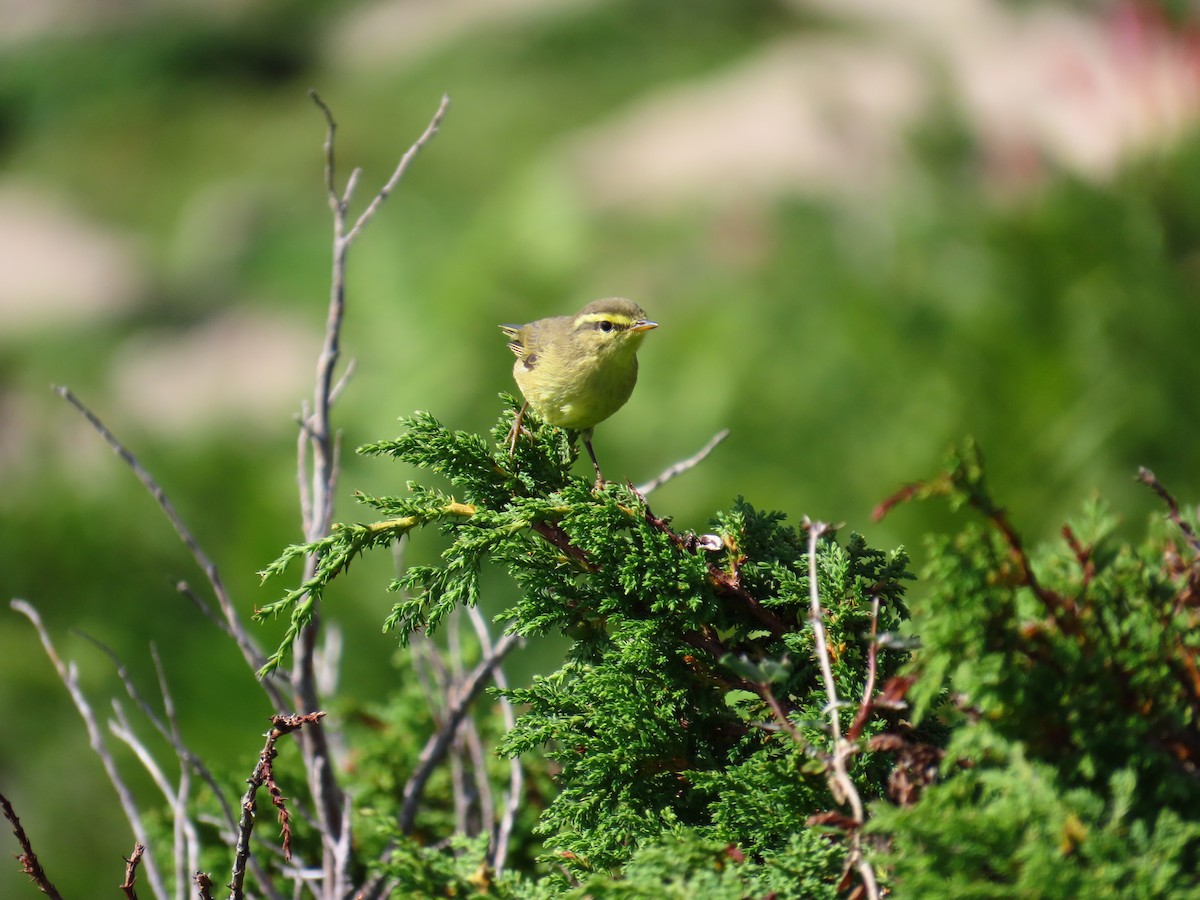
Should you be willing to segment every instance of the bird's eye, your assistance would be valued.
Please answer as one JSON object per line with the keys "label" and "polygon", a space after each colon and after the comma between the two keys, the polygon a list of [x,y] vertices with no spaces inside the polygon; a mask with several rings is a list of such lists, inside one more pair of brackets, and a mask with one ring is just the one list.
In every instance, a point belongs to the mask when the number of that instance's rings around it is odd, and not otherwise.
{"label": "bird's eye", "polygon": [[608,333],[613,331],[614,327],[614,323],[608,320],[601,320],[598,324],[598,326],[603,332]]}

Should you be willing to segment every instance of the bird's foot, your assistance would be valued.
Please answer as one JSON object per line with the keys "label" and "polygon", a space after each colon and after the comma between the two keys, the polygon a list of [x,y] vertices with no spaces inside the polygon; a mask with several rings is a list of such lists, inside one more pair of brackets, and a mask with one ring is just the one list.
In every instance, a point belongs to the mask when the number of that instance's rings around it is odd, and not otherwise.
{"label": "bird's foot", "polygon": [[527,401],[517,413],[514,418],[512,426],[506,439],[506,443],[508,446],[510,459],[514,457],[517,443],[522,432],[529,433],[523,426],[523,420],[525,412],[528,407]]}

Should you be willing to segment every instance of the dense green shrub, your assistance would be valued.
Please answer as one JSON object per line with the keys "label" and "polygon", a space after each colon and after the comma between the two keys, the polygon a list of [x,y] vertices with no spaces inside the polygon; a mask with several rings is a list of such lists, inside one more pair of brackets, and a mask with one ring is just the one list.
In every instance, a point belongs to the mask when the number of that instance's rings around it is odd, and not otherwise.
{"label": "dense green shrub", "polygon": [[[505,439],[514,414],[511,405],[494,430],[494,441],[444,428],[428,414],[414,415],[401,437],[362,448],[371,455],[389,455],[447,477],[456,495],[412,484],[407,497],[360,498],[388,518],[375,524],[339,526],[327,540],[292,549],[272,571],[304,552],[321,557],[315,577],[263,614],[291,611],[294,629],[302,628],[314,596],[361,551],[395,543],[415,527],[437,523],[450,541],[438,566],[409,566],[392,585],[402,595],[387,622],[405,644],[418,632],[435,634],[458,604],[477,604],[484,564],[503,568],[520,588],[517,603],[499,616],[508,631],[522,636],[564,633],[573,641],[559,669],[507,694],[522,712],[499,750],[549,761],[558,788],[536,822],[550,874],[539,885],[501,880],[494,890],[583,891],[592,896],[656,896],[718,891],[720,895],[835,896],[847,862],[848,815],[831,828],[826,817],[844,801],[831,793],[829,771],[835,746],[810,615],[808,524],[798,531],[778,513],[763,513],[741,500],[712,519],[712,535],[678,533],[630,486],[609,483],[601,489],[568,473],[576,452],[566,431],[541,426],[510,455]],[[859,742],[862,753],[849,753],[851,777],[865,800],[883,798],[889,769],[885,755],[866,750],[866,741],[885,725],[863,698],[868,677],[881,686],[896,673],[905,656],[886,642],[906,615],[902,599],[907,556],[873,550],[856,534],[843,543],[827,530],[819,538],[816,576],[841,730]],[[468,874],[446,861],[442,849],[424,852],[407,841],[388,869],[417,891],[460,882]],[[445,836],[434,804],[416,822],[431,843]]]}
{"label": "dense green shrub", "polygon": [[[523,711],[500,752],[549,763],[557,787],[536,818],[544,873],[483,877],[486,842],[443,844],[402,839],[384,868],[414,891],[518,896],[643,897],[829,897],[867,889],[851,865],[857,824],[839,810],[829,776],[835,749],[811,622],[805,533],[741,500],[712,519],[713,535],[678,534],[628,485],[599,488],[568,474],[576,455],[567,432],[543,427],[508,456],[509,409],[495,428],[494,444],[417,414],[400,438],[364,448],[444,475],[462,499],[414,484],[406,498],[361,498],[389,518],[377,524],[341,527],[329,540],[292,551],[317,552],[323,561],[315,577],[280,605],[320,591],[359,551],[395,542],[416,526],[438,524],[449,540],[440,565],[409,567],[392,586],[404,595],[387,622],[406,644],[416,632],[436,632],[456,605],[477,603],[484,564],[502,567],[521,589],[518,603],[498,617],[510,632],[529,636],[561,632],[574,641],[558,670],[506,695]],[[954,453],[946,473],[889,501],[940,496],[978,516],[957,534],[931,536],[927,571],[910,620],[901,595],[907,557],[873,551],[855,534],[845,543],[821,536],[817,572],[842,731],[854,741],[850,771],[869,809],[870,861],[885,890],[898,897],[1200,896],[1196,872],[1200,842],[1198,611],[1200,607],[1200,540],[1151,474],[1141,476],[1168,501],[1170,513],[1138,548],[1118,540],[1117,521],[1094,499],[1056,542],[1030,550],[988,492],[979,451],[970,443]],[[444,825],[434,806],[423,813],[429,839]]]}
{"label": "dense green shrub", "polygon": [[1063,526],[1061,539],[1028,551],[1004,511],[989,495],[979,453],[970,443],[955,453],[945,476],[905,492],[910,495],[944,495],[982,516],[955,535],[932,535],[924,591],[913,603],[911,626],[922,642],[910,666],[918,679],[910,695],[920,716],[935,717],[953,728],[939,783],[928,787],[917,802],[900,807],[877,805],[871,830],[887,836],[896,897],[1200,897],[1200,727],[1200,631],[1200,543],[1172,500],[1147,471],[1140,478],[1167,498],[1171,521],[1157,521],[1138,547],[1117,539],[1118,523],[1098,499],[1088,503],[1079,518]]}

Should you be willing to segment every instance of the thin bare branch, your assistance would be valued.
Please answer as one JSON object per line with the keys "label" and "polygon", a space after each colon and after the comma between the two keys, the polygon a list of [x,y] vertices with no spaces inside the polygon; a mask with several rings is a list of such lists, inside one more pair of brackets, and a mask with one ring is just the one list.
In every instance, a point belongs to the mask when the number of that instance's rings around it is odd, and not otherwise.
{"label": "thin bare branch", "polygon": [[1182,532],[1194,551],[1200,552],[1200,539],[1190,524],[1182,518],[1178,503],[1173,495],[1164,487],[1151,470],[1145,467],[1139,467],[1137,480],[1151,488],[1168,507],[1168,517]]}
{"label": "thin bare branch", "polygon": [[172,801],[173,823],[173,842],[174,878],[177,897],[186,897],[189,873],[197,871],[200,857],[200,842],[199,833],[188,813],[188,800],[190,796],[192,779],[190,769],[185,765],[181,765],[180,774],[175,796]]}
{"label": "thin bare branch", "polygon": [[[129,467],[133,473],[154,498],[199,567],[204,573],[217,600],[229,629],[251,671],[258,671],[267,661],[243,626],[214,561],[205,552],[157,481],[141,464],[135,455],[125,447],[94,412],[65,386],[54,386],[55,392],[77,410],[110,447]],[[276,709],[287,709],[283,696],[271,680],[265,679],[260,683]]]}
{"label": "thin bare branch", "polygon": [[315,90],[309,90],[309,96],[322,112],[326,121],[327,128],[324,149],[325,166],[324,175],[325,184],[331,206],[336,213],[338,205],[336,188],[335,153],[335,140],[337,125],[331,110]]}
{"label": "thin bare branch", "polygon": [[417,767],[405,785],[399,821],[400,830],[405,834],[410,834],[415,826],[417,810],[429,778],[439,763],[443,760],[474,700],[482,691],[490,679],[496,667],[507,653],[521,643],[521,637],[510,633],[505,635],[494,645],[490,654],[485,656],[464,681],[438,731],[430,737],[420,755]]}
{"label": "thin bare branch", "polygon": [[662,486],[671,480],[695,467],[710,455],[714,449],[729,436],[730,430],[726,428],[715,434],[703,448],[691,456],[670,466],[656,477],[634,489],[639,493],[644,496]]}
{"label": "thin bare branch", "polygon": [[[336,878],[333,888],[333,894],[337,897],[344,897],[349,895],[350,869],[351,859],[353,850],[351,844],[351,829],[345,828],[333,848],[334,856],[334,863],[333,868]],[[349,793],[345,793],[342,815],[342,821],[350,823],[353,812],[353,796]]]}
{"label": "thin bare branch", "polygon": [[[323,634],[324,640],[317,649],[314,662],[314,671],[318,690],[324,696],[331,696],[337,692],[340,679],[340,667],[344,649],[344,633],[341,627],[335,623],[327,626]],[[344,745],[340,745],[338,749],[345,751]]]}
{"label": "thin bare branch", "polygon": [[[452,743],[449,758],[455,814],[455,831],[460,834],[470,834],[469,823],[471,792],[467,783],[467,772],[464,760],[471,720],[468,715],[463,721]],[[446,656],[449,661],[449,679],[445,686],[445,705],[448,709],[452,704],[452,699],[459,691],[464,679],[464,659],[462,641],[462,613],[457,608],[450,618],[447,634]]]}
{"label": "thin bare branch", "polygon": [[842,737],[840,721],[840,708],[843,704],[838,695],[833,673],[820,596],[818,570],[818,541],[830,529],[826,523],[804,518],[808,534],[808,573],[810,600],[810,623],[814,633],[814,643],[828,702],[825,711],[828,717],[833,747],[829,760],[829,786],[838,803],[848,803],[852,811],[853,826],[850,830],[847,866],[857,869],[864,889],[869,900],[879,900],[880,894],[874,871],[862,852],[862,827],[865,822],[864,804],[847,770],[847,760],[857,749],[855,743]]}
{"label": "thin bare branch", "polygon": [[435,719],[444,714],[443,703],[448,707],[448,677],[444,664],[432,639],[423,633],[417,633],[411,641],[413,671],[426,703]]}
{"label": "thin bare branch", "polygon": [[214,611],[191,587],[187,581],[182,580],[176,583],[176,591],[193,603],[200,612],[214,624],[217,628],[236,641],[236,638],[225,620]]}
{"label": "thin bare branch", "polygon": [[867,668],[867,678],[858,710],[846,737],[851,741],[857,741],[874,708],[874,696],[878,667],[878,621],[880,606],[879,595],[872,595],[871,631],[869,638]]}
{"label": "thin bare branch", "polygon": [[315,441],[316,437],[309,423],[310,413],[308,404],[305,400],[301,405],[301,412],[296,418],[299,425],[297,436],[297,480],[301,518],[306,535],[309,522],[313,519],[312,499],[308,482],[308,451],[311,442]]}
{"label": "thin bare branch", "polygon": [[495,810],[495,800],[487,767],[487,755],[478,725],[472,718],[467,717],[461,730],[463,740],[471,765],[471,772],[478,801],[478,827],[463,832],[472,835],[484,831],[494,835]]}
{"label": "thin bare branch", "polygon": [[[67,665],[60,659],[35,607],[22,600],[12,600],[11,607],[27,617],[35,628],[47,655],[68,692],[86,726],[92,750],[100,759],[138,842],[148,844],[149,838],[134,797],[120,774],[106,743],[98,721],[79,685],[77,673],[73,664]],[[164,883],[152,857],[147,857],[145,865],[146,876],[155,895],[161,897],[167,896]]]}
{"label": "thin bare branch", "polygon": [[[767,703],[777,724],[776,730],[782,729],[790,736],[792,740],[805,749],[810,755],[824,759],[823,755],[818,752],[806,739],[781,705],[770,683],[764,681],[756,685],[760,695]],[[765,727],[767,723],[756,723],[756,727]]]}
{"label": "thin bare branch", "polygon": [[342,197],[342,203],[343,209],[348,209],[349,204],[356,192],[357,186],[362,174],[362,168],[356,167],[351,172],[347,180],[346,185]]}
{"label": "thin bare branch", "polygon": [[175,796],[175,789],[153,755],[134,731],[121,703],[114,698],[111,702],[115,719],[108,722],[108,727],[111,734],[131,749],[167,802],[172,803]]}
{"label": "thin bare branch", "polygon": [[403,156],[388,181],[358,218],[353,227],[346,235],[346,241],[352,241],[377,211],[382,204],[390,195],[402,178],[416,156],[437,133],[450,104],[449,95],[444,95],[437,110],[422,135],[414,142]]}
{"label": "thin bare branch", "polygon": [[828,526],[822,522],[815,522],[805,519],[805,525],[808,531],[808,554],[810,601],[810,623],[814,633],[814,641],[823,682],[827,697],[826,713],[829,717],[831,734],[836,744],[841,740],[840,718],[838,712],[841,702],[838,696],[833,675],[819,592],[817,542],[821,536],[827,532]]}
{"label": "thin bare branch", "polygon": [[[237,827],[237,820],[224,788],[200,758],[184,743],[175,715],[174,705],[156,646],[151,643],[151,652],[155,665],[167,723],[162,720],[134,684],[127,668],[115,652],[101,641],[84,632],[74,632],[94,645],[110,659],[130,698],[159,734],[172,746],[181,768],[180,784],[174,789],[169,788],[165,776],[155,778],[175,814],[177,847],[181,831],[186,837],[187,854],[175,854],[177,888],[185,892],[187,873],[196,871],[199,851],[198,833],[187,813],[186,804],[180,799],[190,795],[188,771],[198,775],[208,786],[221,809],[226,832],[233,836]],[[130,746],[153,777],[158,768],[148,750],[136,739],[124,714],[114,702],[121,725],[121,731],[113,730],[114,735]],[[266,871],[258,860],[252,857],[250,864],[256,878],[263,886],[264,894],[274,900],[280,896],[272,887]],[[185,880],[181,886],[179,880],[181,870]],[[224,627],[222,620],[215,619],[219,626]]]}
{"label": "thin bare branch", "polygon": [[180,759],[180,774],[177,786],[172,787],[166,775],[150,751],[135,733],[121,705],[114,698],[113,705],[116,722],[109,721],[109,729],[112,734],[131,748],[165,799],[172,812],[173,820],[174,866],[175,896],[182,897],[187,893],[188,872],[197,870],[199,856],[199,836],[194,824],[189,817],[187,803],[190,795],[191,777],[190,767]]}
{"label": "thin bare branch", "polygon": [[[503,871],[517,812],[523,799],[524,770],[519,757],[512,757],[509,761],[509,788],[502,815],[493,827],[493,838],[487,861],[497,873]],[[477,606],[465,606],[466,611],[476,633],[483,657],[487,659],[493,652],[493,644],[486,619]],[[499,705],[506,731],[511,731],[515,726],[515,714],[510,699],[502,692],[499,699]],[[507,691],[509,684],[502,664],[496,664],[492,679],[501,692]]]}
{"label": "thin bare branch", "polygon": [[61,896],[46,874],[40,863],[29,839],[11,803],[4,795],[0,793],[0,808],[2,808],[4,817],[9,821],[22,852],[17,858],[24,872],[41,892],[54,900],[62,900]]}
{"label": "thin bare branch", "polygon": [[347,363],[345,370],[338,380],[331,389],[330,396],[330,402],[335,404],[352,379],[357,369],[357,361],[352,358]]}
{"label": "thin bare branch", "polygon": [[[332,526],[336,491],[340,472],[340,441],[331,423],[332,406],[353,368],[334,381],[341,353],[341,331],[345,312],[347,257],[351,244],[403,177],[416,155],[436,134],[450,102],[445,96],[423,133],[402,156],[391,177],[350,228],[346,213],[359,181],[360,169],[352,171],[343,191],[338,195],[335,149],[337,124],[330,107],[314,91],[309,94],[324,116],[326,127],[324,150],[325,188],[333,219],[332,266],[324,341],[317,362],[311,409],[304,411],[298,453],[298,474],[305,541],[313,542],[328,535]],[[323,725],[315,722],[299,736],[306,771],[323,841],[323,897],[334,898],[334,887],[346,878],[349,856],[337,848],[355,845],[344,838],[350,822],[342,816],[347,802],[335,775],[329,735]],[[314,603],[310,618],[293,643],[292,685],[296,709],[317,709],[321,704],[315,664],[321,621],[320,605]],[[316,570],[316,558],[307,559],[302,577],[307,582]]]}

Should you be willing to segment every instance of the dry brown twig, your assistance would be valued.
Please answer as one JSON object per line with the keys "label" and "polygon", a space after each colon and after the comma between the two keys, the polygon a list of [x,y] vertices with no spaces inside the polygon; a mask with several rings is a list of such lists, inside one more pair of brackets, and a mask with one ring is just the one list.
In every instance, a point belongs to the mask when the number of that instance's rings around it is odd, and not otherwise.
{"label": "dry brown twig", "polygon": [[271,716],[272,727],[267,734],[266,742],[253,772],[247,780],[248,787],[241,801],[241,815],[238,825],[238,836],[230,888],[230,900],[241,900],[244,896],[244,884],[247,862],[250,855],[250,841],[254,826],[256,807],[256,796],[259,789],[266,785],[274,806],[278,809],[285,857],[290,860],[290,846],[291,842],[290,819],[284,798],[274,778],[273,763],[277,755],[276,744],[279,738],[304,727],[315,725],[325,714],[319,711],[305,714]]}
{"label": "dry brown twig", "polygon": [[212,900],[211,888],[213,883],[210,876],[202,872],[197,872],[193,879],[193,883],[197,889],[197,895],[200,900]]}
{"label": "dry brown twig", "polygon": [[878,652],[879,642],[878,625],[880,606],[879,595],[872,595],[871,629],[868,646],[867,679],[857,713],[847,734],[847,738],[851,741],[858,740],[875,707],[874,697],[878,671]]}
{"label": "dry brown twig", "polygon": [[130,857],[126,859],[125,879],[120,888],[129,900],[137,900],[137,894],[135,889],[136,877],[136,872],[146,848],[142,843],[136,843]]}
{"label": "dry brown twig", "polygon": [[1137,480],[1151,488],[1156,494],[1168,507],[1168,518],[1183,534],[1195,552],[1200,553],[1200,538],[1192,527],[1181,515],[1178,503],[1174,496],[1164,487],[1151,470],[1143,466],[1138,469]]}
{"label": "dry brown twig", "polygon": [[11,826],[22,852],[17,858],[24,872],[41,892],[54,900],[62,900],[61,896],[46,874],[40,863],[29,839],[11,803],[4,795],[0,793],[0,807]]}

